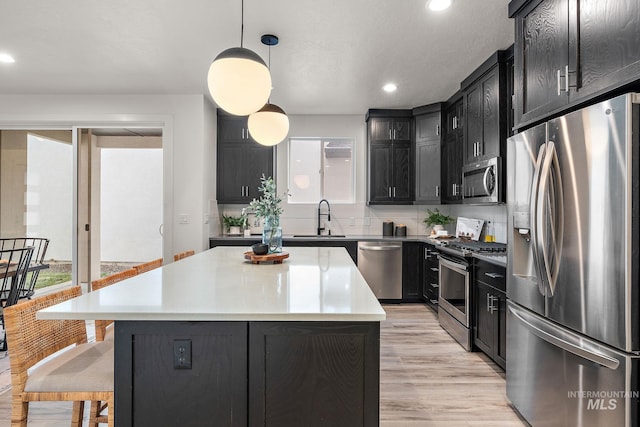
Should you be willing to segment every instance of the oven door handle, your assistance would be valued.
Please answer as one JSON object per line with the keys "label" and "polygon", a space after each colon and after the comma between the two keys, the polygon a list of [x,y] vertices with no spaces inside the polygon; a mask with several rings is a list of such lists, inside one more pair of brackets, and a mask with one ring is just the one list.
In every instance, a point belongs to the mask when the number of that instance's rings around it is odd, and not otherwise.
{"label": "oven door handle", "polygon": [[441,265],[459,272],[464,273],[468,272],[468,267],[462,264],[453,262],[443,257],[439,256],[439,260]]}

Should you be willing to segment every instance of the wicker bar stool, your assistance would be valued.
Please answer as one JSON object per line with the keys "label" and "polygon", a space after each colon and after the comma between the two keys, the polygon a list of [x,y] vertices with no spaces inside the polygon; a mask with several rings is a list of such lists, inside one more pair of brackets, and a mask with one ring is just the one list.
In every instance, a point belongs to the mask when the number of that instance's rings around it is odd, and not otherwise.
{"label": "wicker bar stool", "polygon": [[[103,278],[92,281],[91,286],[92,292],[97,290],[137,275],[138,273],[136,269],[132,267],[132,268],[116,273],[110,275]],[[95,327],[96,341],[102,341],[113,338],[112,334],[107,334],[107,328],[113,321],[111,320],[95,319]]]}
{"label": "wicker bar stool", "polygon": [[[81,427],[84,401],[107,401],[112,409],[114,400],[114,362],[113,343],[87,343],[86,327],[84,320],[36,320],[36,313],[45,308],[81,295],[81,289],[78,286],[23,302],[4,309],[8,343],[11,349],[10,360],[12,388],[12,402],[11,423],[12,427],[27,426],[30,401],[74,401],[71,425]],[[109,427],[113,427],[114,423],[112,413],[107,420]],[[48,359],[29,372],[30,368],[47,358]],[[74,346],[63,352],[57,352],[70,346]]]}
{"label": "wicker bar stool", "polygon": [[174,255],[174,261],[178,261],[187,257],[191,256],[195,254],[195,251],[193,250],[188,250]]}
{"label": "wicker bar stool", "polygon": [[162,257],[158,259],[154,260],[141,264],[137,265],[133,267],[137,272],[137,274],[141,274],[141,273],[149,271],[162,266],[163,261]]}
{"label": "wicker bar stool", "polygon": [[[93,281],[91,283],[92,292],[98,290],[137,275],[139,271],[134,267]],[[109,405],[107,401],[94,400],[91,403],[89,426],[94,427],[98,427],[98,424],[107,422],[107,418],[105,412]],[[104,341],[113,343],[114,334],[113,333],[113,328],[108,327],[114,322],[111,320],[95,319],[95,328],[96,342]]]}

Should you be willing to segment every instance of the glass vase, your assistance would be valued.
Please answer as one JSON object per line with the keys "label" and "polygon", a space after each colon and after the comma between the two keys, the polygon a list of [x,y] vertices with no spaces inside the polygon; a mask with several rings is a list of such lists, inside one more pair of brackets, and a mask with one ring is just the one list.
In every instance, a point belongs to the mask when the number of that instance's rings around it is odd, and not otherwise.
{"label": "glass vase", "polygon": [[282,253],[282,229],[279,225],[278,219],[266,218],[264,223],[262,239],[263,243],[268,245],[269,249],[269,253]]}

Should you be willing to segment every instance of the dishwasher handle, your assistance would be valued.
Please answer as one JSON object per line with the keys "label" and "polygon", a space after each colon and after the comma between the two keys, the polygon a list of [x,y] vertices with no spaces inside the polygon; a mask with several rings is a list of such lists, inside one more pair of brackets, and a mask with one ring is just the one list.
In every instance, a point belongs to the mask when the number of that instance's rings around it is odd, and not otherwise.
{"label": "dishwasher handle", "polygon": [[401,245],[396,245],[394,246],[361,246],[360,245],[359,250],[372,251],[391,251],[401,249]]}

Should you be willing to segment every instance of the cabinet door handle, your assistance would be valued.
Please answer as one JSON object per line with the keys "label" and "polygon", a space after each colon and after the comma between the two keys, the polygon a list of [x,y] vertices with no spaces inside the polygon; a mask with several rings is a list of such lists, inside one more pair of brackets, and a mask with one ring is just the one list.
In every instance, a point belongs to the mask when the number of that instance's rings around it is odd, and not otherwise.
{"label": "cabinet door handle", "polygon": [[393,190],[393,198],[397,197],[396,196],[396,188],[394,185]]}
{"label": "cabinet door handle", "polygon": [[457,122],[457,118],[455,115],[452,120],[452,129],[457,129],[457,125],[456,120]]}
{"label": "cabinet door handle", "polygon": [[439,272],[439,268],[433,267],[431,267],[430,270],[434,272]]}
{"label": "cabinet door handle", "polygon": [[388,130],[389,134],[389,140],[392,140],[392,130],[390,129]]}
{"label": "cabinet door handle", "polygon": [[393,139],[395,140],[397,137],[396,129],[393,129]]}
{"label": "cabinet door handle", "polygon": [[436,289],[440,288],[439,287],[439,285],[435,283],[430,283],[430,286]]}
{"label": "cabinet door handle", "polygon": [[440,125],[436,125],[436,135],[438,135],[439,137],[440,133]]}
{"label": "cabinet door handle", "polygon": [[388,197],[390,198],[392,197],[391,188],[392,187],[388,187]]}
{"label": "cabinet door handle", "polygon": [[242,138],[244,141],[245,137],[245,130],[246,129],[242,128]]}
{"label": "cabinet door handle", "polygon": [[440,197],[440,193],[439,195],[440,192],[439,187],[437,184],[435,187],[435,197]]}
{"label": "cabinet door handle", "polygon": [[499,273],[495,273],[485,272],[484,274],[489,277],[495,279],[500,278],[504,278],[504,275],[503,275]]}

